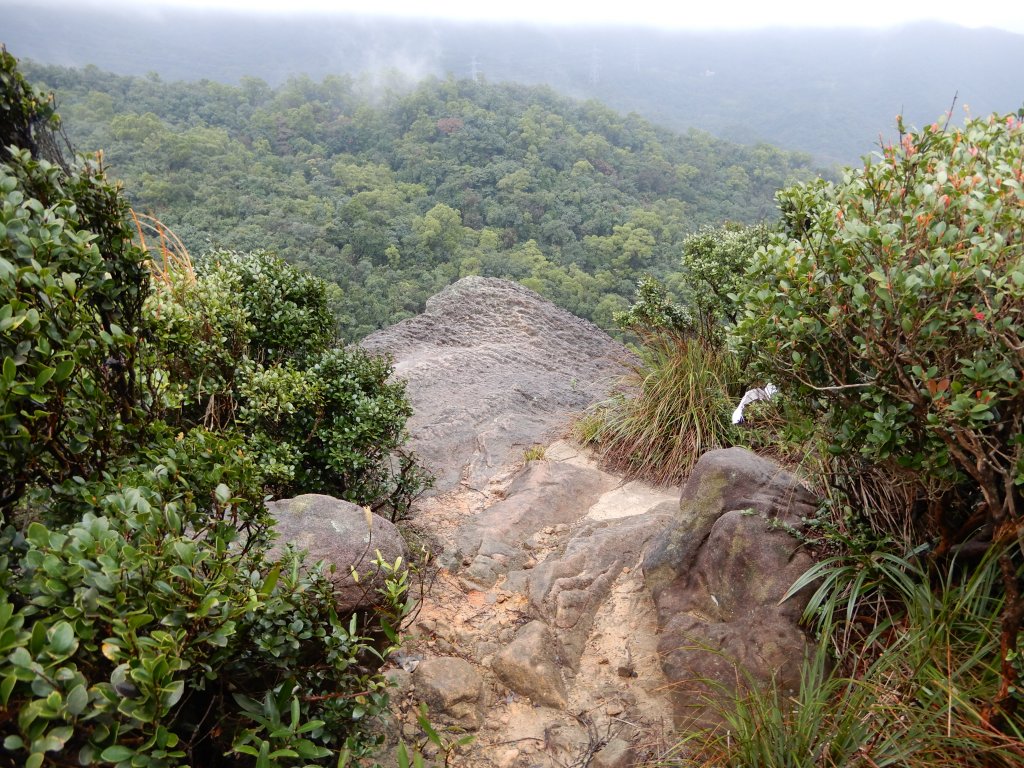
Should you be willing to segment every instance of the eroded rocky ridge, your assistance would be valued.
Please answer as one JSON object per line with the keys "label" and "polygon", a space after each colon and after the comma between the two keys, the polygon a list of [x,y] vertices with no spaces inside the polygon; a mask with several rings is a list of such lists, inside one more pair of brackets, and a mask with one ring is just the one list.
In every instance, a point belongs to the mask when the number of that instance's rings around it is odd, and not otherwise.
{"label": "eroded rocky ridge", "polygon": [[[769,461],[737,449],[707,453],[682,490],[651,487],[604,472],[584,450],[551,437],[563,428],[567,417],[603,395],[625,351],[597,329],[554,308],[533,293],[503,281],[472,278],[458,282],[430,302],[426,314],[370,337],[365,346],[392,353],[418,412],[410,424],[415,447],[440,478],[439,491],[419,501],[408,533],[434,555],[425,567],[422,600],[402,651],[388,662],[395,687],[389,743],[422,741],[416,719],[419,703],[428,703],[432,722],[476,737],[450,764],[484,768],[627,767],[654,758],[675,741],[676,729],[711,721],[704,698],[711,690],[698,679],[727,684],[737,679],[736,661],[755,685],[776,674],[795,684],[795,672],[809,645],[797,623],[805,595],[779,605],[779,599],[810,561],[785,527],[799,526],[815,501],[797,478]],[[524,462],[524,447],[546,445],[543,458]]]}
{"label": "eroded rocky ridge", "polygon": [[406,380],[414,414],[410,422],[411,446],[437,478],[436,490],[447,491],[462,481],[481,488],[494,473],[534,443],[550,439],[554,431],[562,429],[569,414],[577,412],[606,394],[611,379],[621,371],[621,363],[630,357],[625,348],[595,326],[551,304],[532,291],[509,281],[467,276],[428,300],[424,313],[372,334],[360,344],[367,350],[393,355],[396,375]]}

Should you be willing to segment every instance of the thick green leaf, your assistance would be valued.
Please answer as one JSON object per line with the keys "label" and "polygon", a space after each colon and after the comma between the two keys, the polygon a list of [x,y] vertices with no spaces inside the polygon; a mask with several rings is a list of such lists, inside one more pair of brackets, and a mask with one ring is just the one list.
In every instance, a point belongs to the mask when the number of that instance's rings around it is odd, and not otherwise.
{"label": "thick green leaf", "polygon": [[131,759],[135,755],[135,751],[123,745],[112,745],[103,750],[100,755],[101,759],[108,762],[119,762]]}
{"label": "thick green leaf", "polygon": [[49,632],[49,640],[50,650],[59,656],[66,656],[71,654],[77,646],[77,640],[75,636],[74,629],[70,623],[65,621],[61,621],[54,625]]}

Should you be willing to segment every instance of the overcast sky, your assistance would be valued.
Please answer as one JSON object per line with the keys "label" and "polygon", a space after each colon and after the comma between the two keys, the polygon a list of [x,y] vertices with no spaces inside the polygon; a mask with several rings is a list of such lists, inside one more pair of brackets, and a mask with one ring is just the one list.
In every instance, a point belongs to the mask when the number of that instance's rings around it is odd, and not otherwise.
{"label": "overcast sky", "polygon": [[619,0],[615,2],[542,0],[326,0],[85,0],[100,6],[125,5],[132,8],[151,7],[227,8],[238,10],[288,14],[310,11],[494,21],[523,21],[560,24],[626,24],[681,29],[733,28],[740,29],[771,26],[866,27],[892,26],[919,20],[938,20],[970,27],[992,26],[1024,34],[1024,2],[966,2],[962,0],[933,0],[917,3],[888,0],[857,0],[853,2],[831,2],[827,0],[707,0],[683,2],[679,0]]}

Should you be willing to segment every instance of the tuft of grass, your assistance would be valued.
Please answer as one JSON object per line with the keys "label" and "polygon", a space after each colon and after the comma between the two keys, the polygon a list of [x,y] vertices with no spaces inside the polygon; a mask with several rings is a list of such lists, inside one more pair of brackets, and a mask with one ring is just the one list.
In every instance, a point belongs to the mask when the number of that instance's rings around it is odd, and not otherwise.
{"label": "tuft of grass", "polygon": [[617,384],[610,397],[590,410],[575,426],[575,435],[582,443],[593,445],[610,468],[663,485],[675,484],[682,481],[704,451],[734,444],[734,428],[729,418],[738,396],[739,365],[729,352],[685,333],[663,330],[645,335],[638,359]]}
{"label": "tuft of grass", "polygon": [[528,463],[532,461],[544,459],[546,452],[546,446],[539,444],[535,444],[525,449],[523,456],[524,463]]}
{"label": "tuft of grass", "polygon": [[[1005,600],[1000,591],[1000,554],[994,551],[965,579],[962,564],[950,562],[930,580],[913,561],[887,556],[872,564],[835,560],[819,564],[801,582],[806,586],[815,575],[821,581],[808,609],[825,635],[843,634],[846,625],[867,614],[870,629],[861,642],[849,646],[844,656],[834,659],[826,643],[804,664],[801,689],[792,695],[773,686],[761,691],[751,686],[717,705],[726,725],[715,731],[689,734],[651,766],[745,766],[808,768],[858,766],[902,766],[926,768],[1024,765],[1024,722],[992,708],[1000,689],[1000,615]],[[882,593],[887,595],[885,611],[874,609]]]}
{"label": "tuft of grass", "polygon": [[[174,285],[176,278],[181,279],[190,285],[196,283],[196,274],[190,254],[180,238],[155,217],[129,209],[136,231],[135,244],[149,255],[148,265],[154,281],[166,286]],[[147,232],[151,239],[147,240]]]}

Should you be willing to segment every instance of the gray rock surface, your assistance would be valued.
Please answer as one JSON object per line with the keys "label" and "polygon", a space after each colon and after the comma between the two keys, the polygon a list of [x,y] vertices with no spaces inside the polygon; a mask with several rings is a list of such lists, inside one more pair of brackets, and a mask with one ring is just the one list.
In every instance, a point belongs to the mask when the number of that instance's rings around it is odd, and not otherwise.
{"label": "gray rock surface", "polygon": [[455,657],[426,658],[417,666],[413,675],[416,697],[427,703],[431,719],[436,722],[453,723],[467,730],[476,730],[482,725],[482,708],[484,691],[483,680],[475,667],[465,660]]}
{"label": "gray rock surface", "polygon": [[557,633],[566,649],[566,662],[576,668],[595,615],[607,598],[613,584],[626,567],[635,566],[648,543],[672,521],[670,512],[655,509],[646,513],[617,519],[597,521],[588,520],[573,532],[562,553],[541,563],[531,570],[528,582],[528,594],[531,606]]}
{"label": "gray rock surface", "polygon": [[566,665],[561,658],[560,645],[548,626],[541,621],[534,620],[522,627],[512,642],[495,656],[492,667],[500,679],[512,690],[531,699],[534,703],[564,709],[568,700],[565,685],[559,670]]}
{"label": "gray rock surface", "polygon": [[762,686],[775,677],[784,688],[798,687],[800,664],[812,647],[798,623],[809,596],[807,591],[779,604],[780,599],[813,561],[784,526],[801,527],[801,518],[814,512],[814,497],[795,476],[770,461],[738,448],[704,454],[684,487],[677,520],[644,556],[644,573],[657,607],[661,635],[658,648],[665,677],[671,682],[676,725],[714,724],[715,718],[705,699],[735,688],[736,680]]}
{"label": "gray rock surface", "polygon": [[394,357],[396,375],[406,379],[415,414],[410,421],[411,446],[437,478],[437,490],[447,491],[463,480],[475,488],[484,484],[502,465],[564,425],[565,418],[606,395],[612,377],[622,370],[620,363],[630,357],[625,348],[595,326],[559,308],[522,286],[494,278],[466,277],[429,299],[424,313],[370,335],[360,343],[369,351],[390,353]]}
{"label": "gray rock surface", "polygon": [[629,743],[621,738],[611,738],[605,746],[594,755],[590,764],[591,768],[628,768],[632,761],[633,752]]}
{"label": "gray rock surface", "polygon": [[510,485],[506,492],[506,497],[478,515],[458,536],[457,547],[463,559],[469,563],[462,575],[466,582],[483,589],[493,586],[501,575],[522,568],[529,555],[523,545],[534,535],[546,528],[559,525],[565,526],[586,514],[588,507],[599,499],[602,493],[611,487],[611,479],[602,472],[562,463],[531,462]]}
{"label": "gray rock surface", "polygon": [[[298,549],[308,551],[307,563],[323,560],[336,567],[331,577],[335,586],[335,597],[339,611],[358,610],[376,605],[380,600],[376,590],[385,584],[385,575],[379,571],[375,563],[377,551],[386,562],[394,563],[399,557],[408,558],[407,547],[397,528],[389,521],[349,502],[318,494],[306,494],[289,499],[267,502],[267,508],[275,520],[275,531],[279,536],[269,554],[271,560],[281,556],[285,545],[292,544]],[[356,583],[351,574],[353,566],[361,577]]]}

